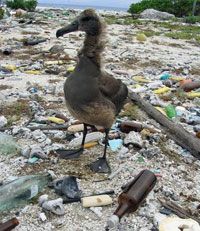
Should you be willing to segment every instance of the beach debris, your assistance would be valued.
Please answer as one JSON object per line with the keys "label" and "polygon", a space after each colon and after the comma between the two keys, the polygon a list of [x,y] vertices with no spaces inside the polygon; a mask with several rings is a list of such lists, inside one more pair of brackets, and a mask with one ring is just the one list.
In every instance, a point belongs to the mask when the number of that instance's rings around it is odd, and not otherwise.
{"label": "beach debris", "polygon": [[[87,135],[85,141],[85,143],[93,142],[101,140],[103,138],[103,134],[100,132],[93,132],[88,134]],[[80,137],[74,139],[69,143],[69,147],[76,147],[80,146],[82,141],[83,135],[78,136]]]}
{"label": "beach debris", "polygon": [[146,35],[143,33],[139,33],[141,34],[137,34],[136,39],[140,42],[145,42],[147,39]]}
{"label": "beach debris", "polygon": [[121,139],[113,139],[108,141],[110,148],[113,152],[115,152],[120,149],[123,143],[123,140]]}
{"label": "beach debris", "polygon": [[27,39],[23,42],[24,46],[30,46],[39,45],[37,44],[45,42],[48,40],[45,38],[33,38],[35,37]]}
{"label": "beach debris", "polygon": [[19,221],[16,217],[14,218],[13,218],[3,223],[0,223],[0,230],[3,231],[8,231],[12,230],[19,225]]}
{"label": "beach debris", "polygon": [[7,123],[7,118],[6,120],[5,116],[0,116],[0,128],[4,127]]}
{"label": "beach debris", "polygon": [[82,124],[75,124],[77,125],[72,125],[68,127],[67,131],[70,132],[74,133],[83,131],[84,129],[84,125]]}
{"label": "beach debris", "polygon": [[113,203],[113,202],[112,198],[108,195],[98,195],[100,196],[95,196],[85,197],[81,198],[81,202],[83,207],[87,208],[92,207],[97,207],[109,205]]}
{"label": "beach debris", "polygon": [[90,207],[90,210],[95,213],[95,215],[99,218],[101,218],[103,214],[102,211],[102,207]]}
{"label": "beach debris", "polygon": [[176,117],[177,115],[175,107],[172,105],[170,104],[165,107],[165,111],[169,119],[170,118],[171,119]]}
{"label": "beach debris", "polygon": [[41,175],[34,175],[22,176],[15,180],[11,181],[11,182],[4,185],[0,186],[0,211],[5,211],[10,209],[24,206],[29,200],[36,196],[39,192],[43,190],[43,189],[51,180],[51,176],[48,174],[45,174]]}
{"label": "beach debris", "polygon": [[45,194],[45,195],[40,196],[39,199],[39,203],[41,207],[45,210],[49,211],[57,215],[61,216],[65,214],[65,212],[63,204],[63,200],[64,199],[60,198],[53,200],[48,200],[48,195]]}
{"label": "beach debris", "polygon": [[159,226],[159,231],[168,231],[170,230],[177,231],[181,230],[186,231],[200,231],[200,228],[199,224],[195,221],[191,219],[183,219],[175,217],[170,217],[163,219]]}
{"label": "beach debris", "polygon": [[141,137],[140,133],[139,133],[132,131],[131,132],[127,134],[124,140],[124,145],[126,146],[133,145],[133,146],[138,148],[142,148],[143,144],[143,141]]}
{"label": "beach debris", "polygon": [[13,155],[17,154],[20,150],[20,149],[19,145],[15,142],[12,136],[8,135],[5,134],[0,132],[0,154],[3,155]]}
{"label": "beach debris", "polygon": [[66,121],[60,118],[54,117],[48,117],[48,121],[58,124],[64,124],[65,122]]}
{"label": "beach debris", "polygon": [[38,215],[41,221],[44,222],[48,219],[47,218],[45,214],[46,213],[41,212],[43,213],[39,213],[39,215]]}
{"label": "beach debris", "polygon": [[163,207],[170,210],[175,214],[181,218],[187,219],[185,218],[190,218],[198,222],[199,223],[200,223],[200,219],[192,214],[189,210],[183,208],[177,204],[173,201],[170,201],[166,198],[159,198],[159,200]]}
{"label": "beach debris", "polygon": [[53,186],[55,190],[55,191],[58,195],[63,196],[63,195],[68,198],[71,199],[80,198],[81,194],[81,189],[80,191],[78,186],[77,179],[77,178],[73,176],[69,176],[60,180],[56,180],[53,182]]}
{"label": "beach debris", "polygon": [[[130,182],[123,187],[123,192],[119,195],[118,200],[118,207],[112,216],[108,219],[107,224],[108,229],[109,229],[116,227],[119,223],[121,218],[128,212],[132,212],[136,211],[141,204],[151,191],[154,187],[156,183],[156,176],[151,171],[147,170],[143,170]],[[140,186],[143,185],[143,187]]]}

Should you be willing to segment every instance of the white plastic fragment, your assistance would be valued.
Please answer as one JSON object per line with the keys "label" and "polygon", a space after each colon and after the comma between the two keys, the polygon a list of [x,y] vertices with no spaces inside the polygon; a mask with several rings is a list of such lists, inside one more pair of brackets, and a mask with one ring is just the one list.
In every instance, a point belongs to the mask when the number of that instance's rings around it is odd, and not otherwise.
{"label": "white plastic fragment", "polygon": [[47,219],[46,215],[44,214],[46,213],[39,213],[39,217],[41,220],[41,221],[45,222]]}
{"label": "white plastic fragment", "polygon": [[42,195],[39,199],[39,203],[41,207],[45,210],[50,211],[55,214],[58,215],[64,215],[65,213],[63,204],[63,200],[64,199],[60,198],[53,200],[49,200],[48,202],[48,195],[44,194],[46,195]]}
{"label": "white plastic fragment", "polygon": [[[87,134],[85,141],[85,143],[91,142],[98,141],[103,138],[103,134],[100,132],[95,132]],[[69,143],[69,147],[76,147],[81,145],[83,135],[79,136],[79,137],[74,139]]]}
{"label": "white plastic fragment", "polygon": [[101,218],[102,214],[102,207],[90,207],[90,210],[95,213],[95,214],[97,217]]}
{"label": "white plastic fragment", "polygon": [[159,226],[159,231],[181,231],[179,230],[186,231],[200,231],[200,227],[198,223],[195,221],[191,219],[183,219],[176,217],[178,218],[169,218],[171,217],[164,219]]}
{"label": "white plastic fragment", "polygon": [[77,125],[72,125],[68,127],[67,131],[70,132],[74,133],[79,132],[84,130],[84,125],[82,124],[75,124]]}
{"label": "white plastic fragment", "polygon": [[121,166],[117,169],[117,170],[111,173],[108,177],[109,180],[113,179],[113,178],[119,174],[123,169],[125,167]]}

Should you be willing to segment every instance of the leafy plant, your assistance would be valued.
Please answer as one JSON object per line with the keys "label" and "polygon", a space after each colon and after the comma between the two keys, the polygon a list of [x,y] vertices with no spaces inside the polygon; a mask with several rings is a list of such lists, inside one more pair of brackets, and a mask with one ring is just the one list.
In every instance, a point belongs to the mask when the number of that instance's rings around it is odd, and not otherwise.
{"label": "leafy plant", "polygon": [[18,9],[20,8],[24,10],[30,11],[34,11],[37,5],[37,0],[7,0],[6,3],[7,7],[10,7],[12,9]]}
{"label": "leafy plant", "polygon": [[[156,10],[167,12],[173,14],[178,17],[188,16],[192,14],[194,0],[143,0],[140,2],[131,4],[130,9],[129,7],[129,12],[133,14],[140,13],[145,10],[148,9],[152,8]],[[197,16],[200,12],[200,0],[197,0],[196,7],[196,14]]]}
{"label": "leafy plant", "polygon": [[187,23],[194,24],[198,22],[200,23],[200,16],[189,16],[185,18],[185,22]]}
{"label": "leafy plant", "polygon": [[3,19],[4,13],[4,11],[1,7],[0,9],[0,20]]}

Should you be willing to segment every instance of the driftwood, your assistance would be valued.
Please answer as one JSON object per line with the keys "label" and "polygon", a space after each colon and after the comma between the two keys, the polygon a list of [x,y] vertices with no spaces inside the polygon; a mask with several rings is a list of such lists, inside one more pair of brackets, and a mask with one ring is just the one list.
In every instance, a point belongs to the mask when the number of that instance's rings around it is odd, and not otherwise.
{"label": "driftwood", "polygon": [[187,219],[185,218],[190,218],[196,221],[200,224],[200,219],[196,216],[192,214],[191,213],[190,211],[185,209],[178,205],[174,202],[170,201],[169,200],[168,198],[164,199],[159,198],[159,200],[163,207],[164,207],[171,210],[172,212],[181,218]]}
{"label": "driftwood", "polygon": [[163,126],[164,131],[167,133],[168,137],[172,139],[178,144],[182,147],[186,149],[195,157],[199,159],[200,159],[200,140],[184,129],[181,125],[177,124],[170,120],[160,112],[156,109],[149,103],[143,99],[138,95],[137,94],[132,92],[132,93],[128,94],[132,101],[135,101],[148,115],[154,119]]}

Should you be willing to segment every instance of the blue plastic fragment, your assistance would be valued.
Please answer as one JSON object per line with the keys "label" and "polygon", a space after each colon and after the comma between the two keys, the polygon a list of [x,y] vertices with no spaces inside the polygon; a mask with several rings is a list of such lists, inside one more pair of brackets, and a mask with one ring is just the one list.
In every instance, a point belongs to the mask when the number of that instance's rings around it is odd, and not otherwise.
{"label": "blue plastic fragment", "polygon": [[28,159],[28,163],[33,164],[39,160],[39,158],[34,156],[33,157]]}
{"label": "blue plastic fragment", "polygon": [[123,140],[121,139],[112,139],[114,140],[109,140],[109,145],[112,151],[116,151],[121,148],[122,144],[123,144]]}
{"label": "blue plastic fragment", "polygon": [[160,80],[166,80],[170,78],[172,76],[168,73],[163,73],[160,78]]}

